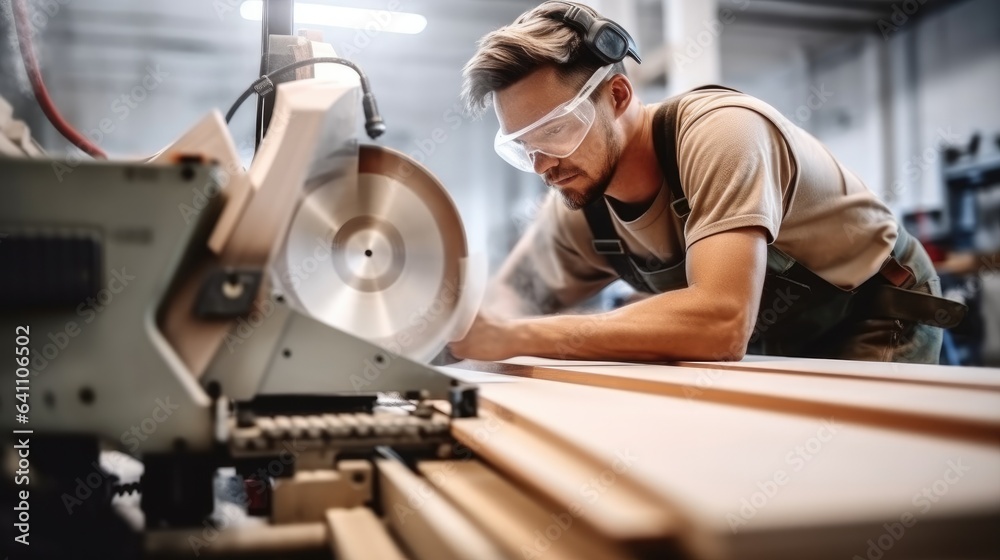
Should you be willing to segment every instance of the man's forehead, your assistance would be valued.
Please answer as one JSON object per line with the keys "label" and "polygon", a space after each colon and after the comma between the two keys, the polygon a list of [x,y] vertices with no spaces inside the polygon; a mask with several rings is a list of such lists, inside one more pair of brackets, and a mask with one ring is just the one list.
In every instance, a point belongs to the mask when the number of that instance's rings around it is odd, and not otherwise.
{"label": "man's forehead", "polygon": [[559,105],[570,100],[576,91],[553,67],[547,66],[535,71],[509,86],[494,93],[494,105],[502,130],[507,133],[520,129],[533,123]]}

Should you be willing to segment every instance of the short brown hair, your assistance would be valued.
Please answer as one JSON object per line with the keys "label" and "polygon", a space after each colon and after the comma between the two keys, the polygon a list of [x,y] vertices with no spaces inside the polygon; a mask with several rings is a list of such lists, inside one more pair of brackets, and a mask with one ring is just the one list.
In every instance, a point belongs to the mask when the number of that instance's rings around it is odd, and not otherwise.
{"label": "short brown hair", "polygon": [[[473,115],[478,115],[489,106],[492,93],[510,86],[541,67],[551,65],[569,82],[580,87],[592,73],[602,66],[601,61],[586,48],[579,32],[557,18],[567,7],[563,2],[546,2],[521,15],[513,24],[502,27],[485,35],[479,42],[477,52],[463,67],[462,99],[468,112]],[[613,65],[612,74],[625,74],[624,65],[620,62]],[[575,4],[595,17],[601,16],[587,5]]]}

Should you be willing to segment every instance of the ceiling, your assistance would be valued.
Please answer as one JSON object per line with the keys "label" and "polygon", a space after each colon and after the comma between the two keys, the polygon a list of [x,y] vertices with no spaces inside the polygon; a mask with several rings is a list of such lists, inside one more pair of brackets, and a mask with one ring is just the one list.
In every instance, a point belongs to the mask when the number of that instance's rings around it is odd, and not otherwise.
{"label": "ceiling", "polygon": [[[239,13],[239,0],[76,0],[66,4],[59,2],[57,13],[45,18],[39,48],[46,75],[56,100],[82,126],[94,126],[116,97],[133,86],[152,62],[168,68],[172,78],[130,125],[144,132],[138,148],[151,150],[165,143],[211,107],[223,108],[258,74],[260,23],[243,19]],[[416,36],[330,28],[322,29],[326,40],[342,52],[348,52],[367,71],[387,119],[407,129],[427,130],[457,101],[461,67],[474,52],[476,41],[485,33],[507,23],[537,2],[528,0],[398,0],[399,10],[422,14],[429,20],[426,29]],[[812,49],[861,33],[878,33],[877,20],[892,16],[894,0],[719,0],[719,7],[737,10],[737,20],[726,28],[721,46],[724,72],[761,73],[781,59],[792,48]],[[662,0],[634,0],[639,28],[635,34],[642,50],[655,49],[662,41]],[[338,5],[379,9],[389,5],[390,0],[335,0]],[[942,0],[921,7],[916,17],[960,0]],[[136,139],[117,137],[123,147],[136,148]],[[11,84],[0,86],[0,94],[11,96]],[[248,110],[236,127],[247,126]]]}

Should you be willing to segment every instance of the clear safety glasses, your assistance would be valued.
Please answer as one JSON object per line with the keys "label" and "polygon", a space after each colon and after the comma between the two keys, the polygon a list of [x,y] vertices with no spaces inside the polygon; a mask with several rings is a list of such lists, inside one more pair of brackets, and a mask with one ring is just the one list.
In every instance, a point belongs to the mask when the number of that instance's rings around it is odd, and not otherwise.
{"label": "clear safety glasses", "polygon": [[506,161],[521,171],[534,172],[533,153],[538,152],[557,158],[567,157],[579,147],[589,131],[595,118],[596,109],[589,97],[610,72],[612,65],[607,65],[598,69],[574,98],[560,105],[544,116],[526,127],[505,135],[502,129],[497,132],[494,144],[495,151]]}

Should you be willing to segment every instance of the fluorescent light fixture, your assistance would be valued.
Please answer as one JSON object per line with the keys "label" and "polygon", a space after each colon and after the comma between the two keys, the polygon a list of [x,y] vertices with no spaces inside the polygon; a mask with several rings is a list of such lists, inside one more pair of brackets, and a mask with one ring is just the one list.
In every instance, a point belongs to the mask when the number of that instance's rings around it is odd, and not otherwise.
{"label": "fluorescent light fixture", "polygon": [[[427,22],[425,17],[417,14],[384,10],[365,9],[296,2],[294,6],[294,22],[303,24],[350,28],[376,32],[381,31],[408,34],[417,34],[425,29]],[[242,17],[248,20],[257,21],[262,20],[262,0],[248,0],[239,6]]]}

